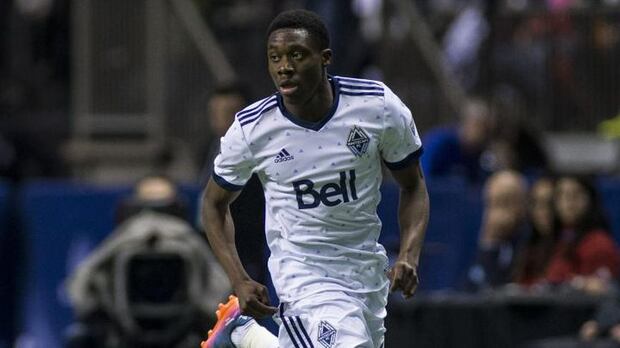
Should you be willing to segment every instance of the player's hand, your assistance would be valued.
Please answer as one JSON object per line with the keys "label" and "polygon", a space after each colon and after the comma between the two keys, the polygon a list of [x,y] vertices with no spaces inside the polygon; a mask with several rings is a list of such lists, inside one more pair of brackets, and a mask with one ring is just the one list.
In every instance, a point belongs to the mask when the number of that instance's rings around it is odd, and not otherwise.
{"label": "player's hand", "polygon": [[391,283],[390,292],[394,292],[398,290],[402,290],[403,297],[407,299],[413,296],[419,283],[417,268],[407,261],[397,261],[387,274]]}
{"label": "player's hand", "polygon": [[235,292],[239,300],[240,309],[242,314],[256,318],[261,318],[272,315],[277,311],[277,307],[270,306],[269,296],[266,286],[252,280],[245,280],[234,287]]}

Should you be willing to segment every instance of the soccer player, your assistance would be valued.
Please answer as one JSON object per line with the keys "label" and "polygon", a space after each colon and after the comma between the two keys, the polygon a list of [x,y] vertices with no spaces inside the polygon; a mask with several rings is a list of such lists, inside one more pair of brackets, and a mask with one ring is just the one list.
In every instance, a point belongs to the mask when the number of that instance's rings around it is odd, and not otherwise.
{"label": "soccer player", "polygon": [[[202,347],[283,347],[382,347],[384,340],[387,297],[389,291],[401,291],[406,298],[411,297],[418,285],[417,268],[429,213],[428,195],[418,160],[422,152],[422,145],[410,111],[390,89],[381,82],[328,75],[326,69],[332,58],[327,30],[317,14],[302,9],[280,13],[271,23],[267,32],[268,69],[277,89],[276,93],[251,105],[237,113],[233,124],[221,141],[221,150],[214,162],[214,170],[204,193],[202,218],[213,250],[229,277],[236,296],[218,310],[219,320]],[[271,254],[268,263],[280,304],[277,308],[270,304],[266,287],[250,278],[241,264],[234,242],[234,228],[227,217],[227,210],[252,173],[256,173],[263,184],[266,201],[266,238]],[[401,188],[399,213],[401,249],[393,267],[389,269],[385,249],[377,242],[382,227],[376,211],[379,201],[382,178],[381,161],[389,168]],[[252,319],[273,315],[280,324],[278,337],[274,336]]]}

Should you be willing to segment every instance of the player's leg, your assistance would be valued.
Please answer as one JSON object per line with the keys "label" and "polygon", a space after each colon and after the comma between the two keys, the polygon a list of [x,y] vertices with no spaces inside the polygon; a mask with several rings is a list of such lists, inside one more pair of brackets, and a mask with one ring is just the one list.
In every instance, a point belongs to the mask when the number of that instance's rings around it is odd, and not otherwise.
{"label": "player's leg", "polygon": [[278,338],[272,334],[250,317],[241,315],[237,298],[231,295],[227,304],[220,304],[216,314],[218,319],[213,329],[209,331],[207,340],[201,343],[201,348],[278,348]]}
{"label": "player's leg", "polygon": [[231,339],[236,348],[278,348],[278,338],[266,329],[260,325],[253,319],[245,325],[236,329],[232,332]]}

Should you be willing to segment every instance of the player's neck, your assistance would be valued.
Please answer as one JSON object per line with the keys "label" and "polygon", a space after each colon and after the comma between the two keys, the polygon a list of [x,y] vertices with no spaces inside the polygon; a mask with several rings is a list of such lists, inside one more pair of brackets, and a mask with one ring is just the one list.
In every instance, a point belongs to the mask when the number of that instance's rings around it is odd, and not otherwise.
{"label": "player's neck", "polygon": [[299,118],[309,122],[318,122],[327,116],[334,102],[334,93],[333,88],[329,80],[325,79],[317,88],[317,89],[309,99],[297,101],[297,100],[284,99],[284,105],[288,111]]}

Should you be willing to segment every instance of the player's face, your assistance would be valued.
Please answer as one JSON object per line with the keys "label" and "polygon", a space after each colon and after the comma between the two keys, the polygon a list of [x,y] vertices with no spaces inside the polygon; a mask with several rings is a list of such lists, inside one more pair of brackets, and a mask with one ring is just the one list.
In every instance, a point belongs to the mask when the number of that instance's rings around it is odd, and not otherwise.
{"label": "player's face", "polygon": [[279,92],[288,101],[304,101],[310,99],[317,91],[325,77],[325,68],[331,61],[331,49],[320,50],[306,29],[286,29],[274,30],[269,36],[267,44],[268,64],[269,72]]}

